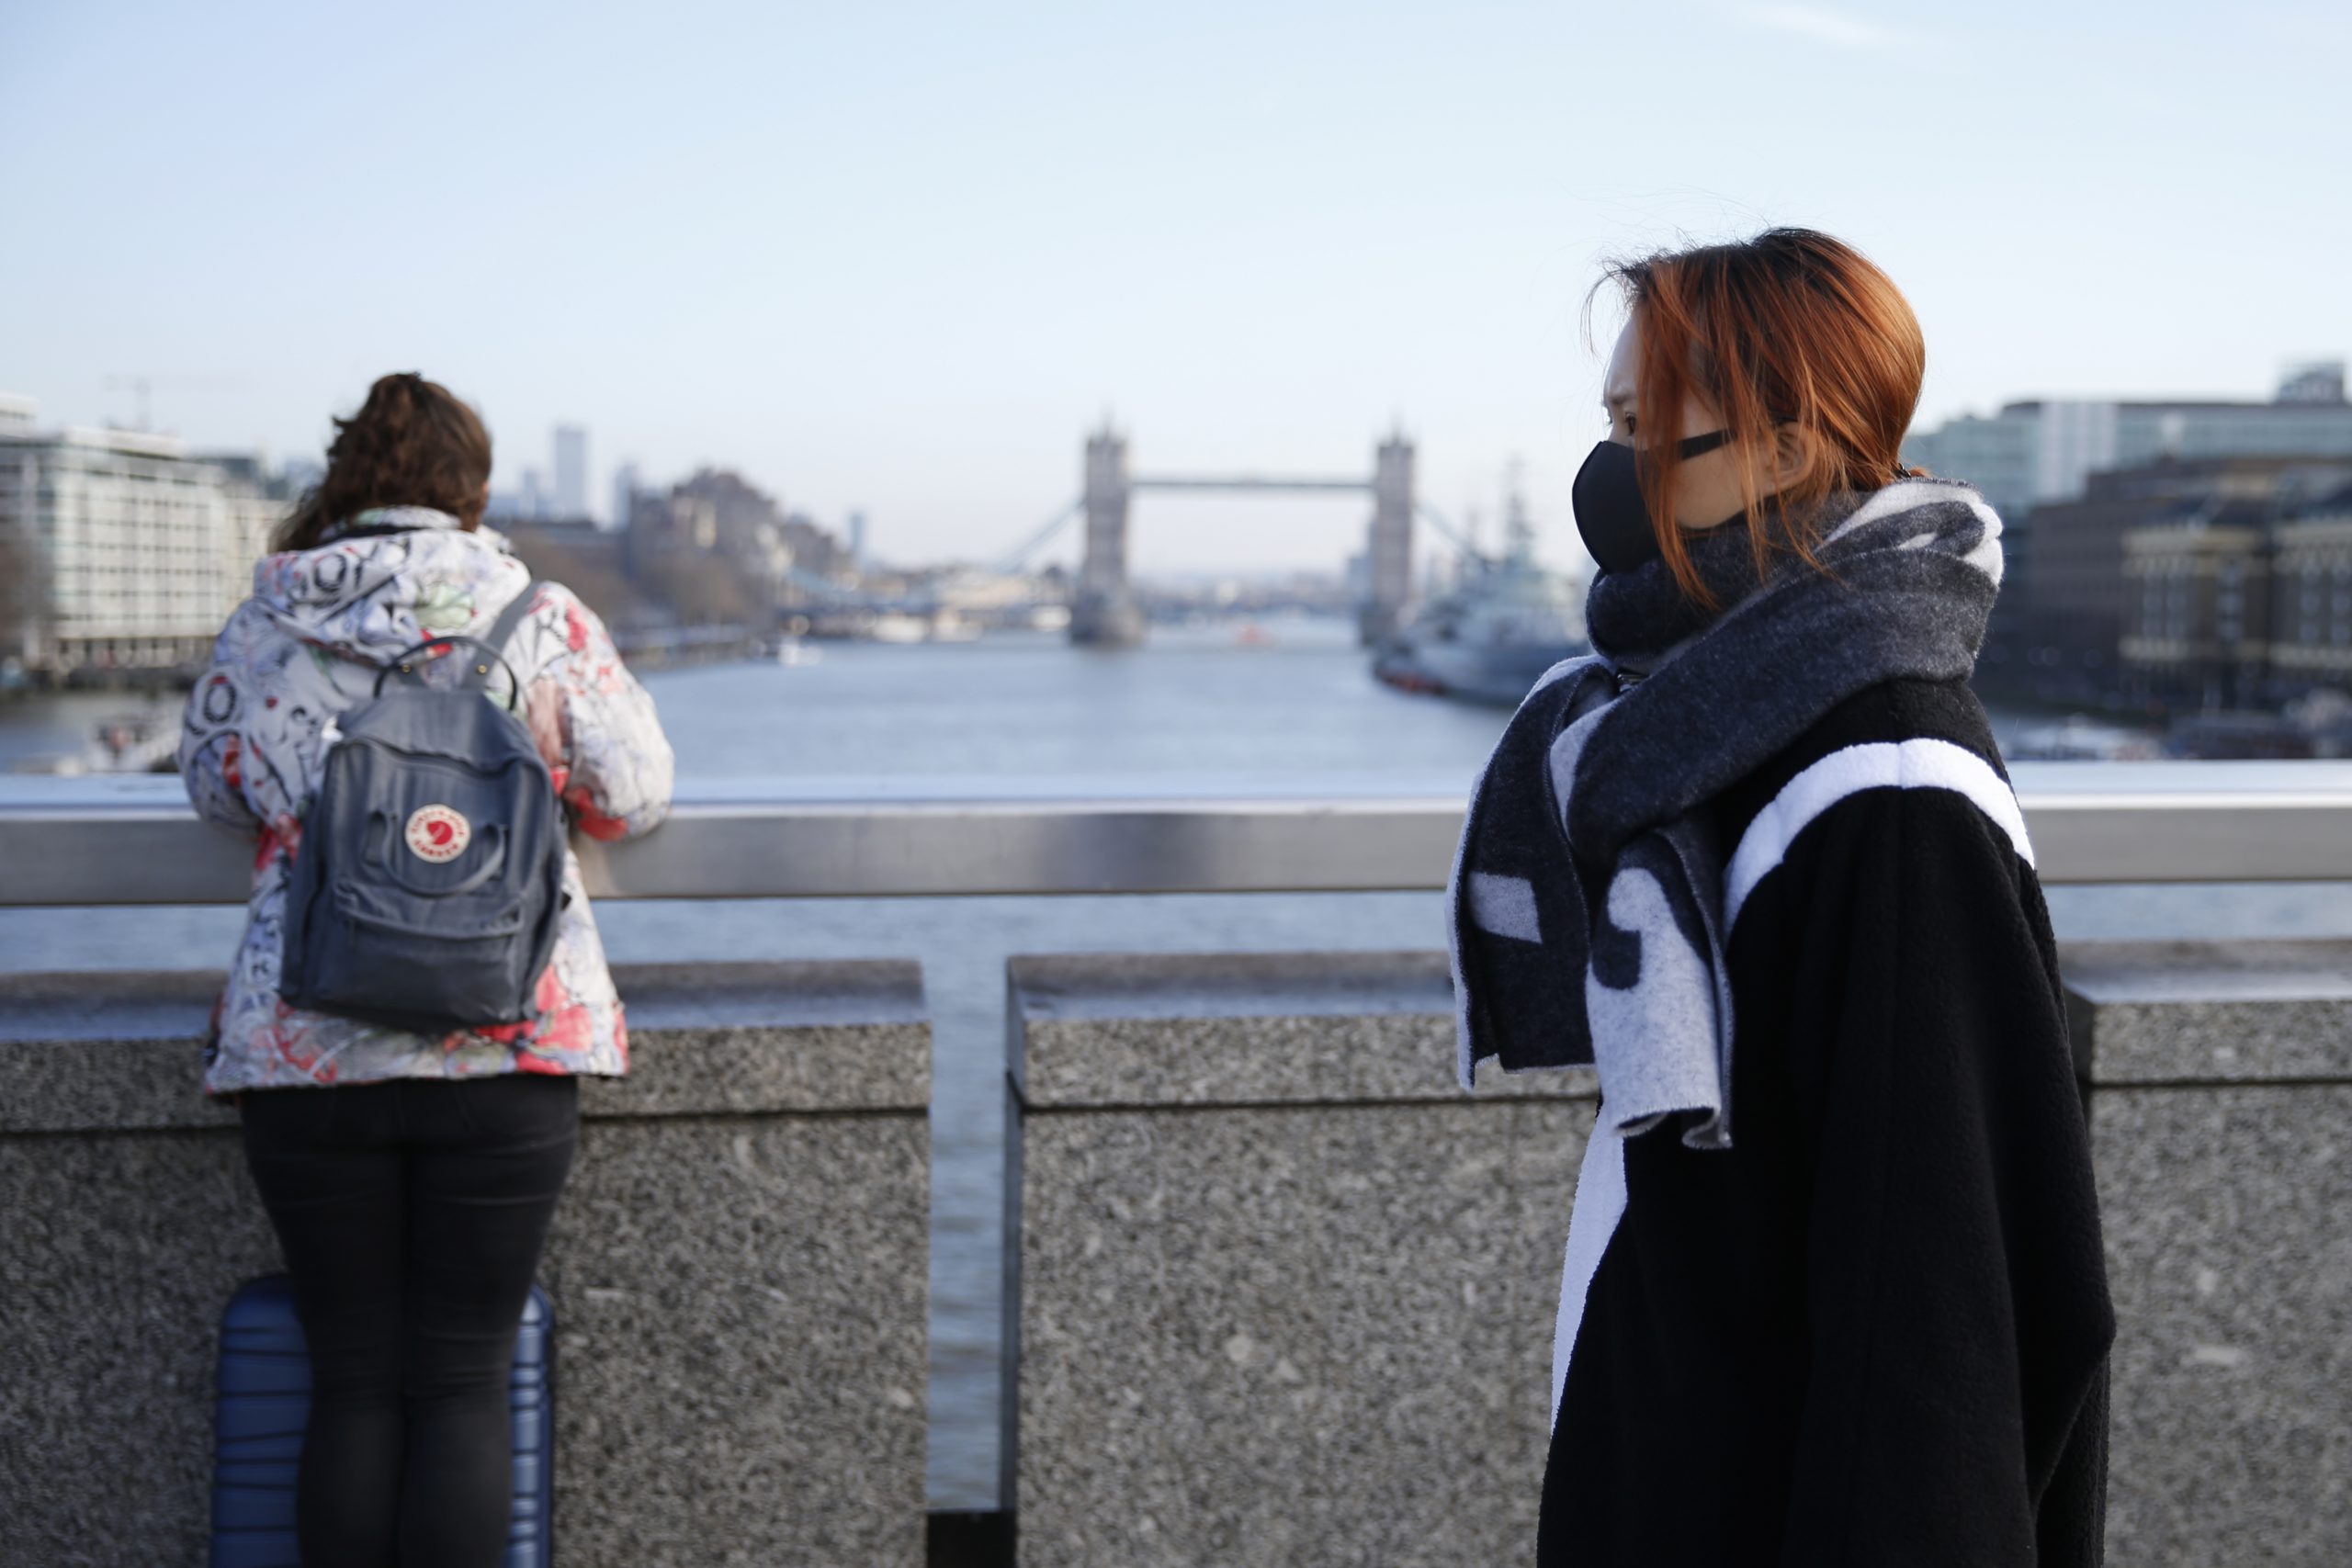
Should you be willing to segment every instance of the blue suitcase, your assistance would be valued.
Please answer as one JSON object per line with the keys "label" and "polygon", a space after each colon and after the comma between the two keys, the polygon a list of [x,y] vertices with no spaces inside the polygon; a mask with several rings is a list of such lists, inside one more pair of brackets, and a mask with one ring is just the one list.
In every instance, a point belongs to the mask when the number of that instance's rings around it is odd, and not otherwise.
{"label": "blue suitcase", "polygon": [[[295,1483],[309,1403],[310,1377],[306,1348],[286,1276],[272,1275],[251,1281],[238,1292],[223,1314],[218,1375],[210,1568],[300,1568],[295,1523]],[[552,1311],[547,1296],[535,1285],[520,1325],[511,1388],[514,1442],[514,1510],[503,1568],[550,1568],[552,1558]]]}

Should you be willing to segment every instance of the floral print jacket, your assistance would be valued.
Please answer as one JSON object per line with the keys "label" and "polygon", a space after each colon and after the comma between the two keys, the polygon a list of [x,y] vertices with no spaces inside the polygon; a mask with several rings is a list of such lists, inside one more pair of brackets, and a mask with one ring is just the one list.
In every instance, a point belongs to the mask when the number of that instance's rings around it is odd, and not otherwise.
{"label": "floral print jacket", "polygon": [[[566,895],[552,961],[540,979],[537,1021],[436,1038],[289,1008],[277,997],[288,870],[323,763],[322,732],[339,713],[367,698],[394,656],[436,636],[481,635],[529,581],[529,572],[492,530],[464,531],[453,516],[416,507],[365,512],[314,549],[270,555],[256,566],[253,594],[233,613],[187,707],[179,764],[191,800],[207,820],[257,839],[247,925],[218,1011],[204,1087],[209,1093],[412,1077],[464,1077],[515,1072],[619,1075],[627,1070],[626,1026],[574,857],[567,849]],[[604,626],[569,590],[545,584],[507,653],[526,693],[525,711],[577,830],[605,840],[650,830],[669,810],[674,762],[649,695],[624,667]]]}

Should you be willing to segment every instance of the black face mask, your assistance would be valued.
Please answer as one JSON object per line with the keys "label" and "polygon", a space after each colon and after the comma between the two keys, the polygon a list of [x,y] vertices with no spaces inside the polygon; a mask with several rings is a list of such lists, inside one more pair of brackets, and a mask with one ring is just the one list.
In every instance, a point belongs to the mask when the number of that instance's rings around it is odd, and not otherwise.
{"label": "black face mask", "polygon": [[[1572,499],[1577,525],[1587,548],[1605,572],[1626,572],[1661,555],[1640,479],[1634,447],[1631,446],[1606,439],[1597,445],[1581,468],[1573,485]],[[1727,431],[1718,431],[1687,438],[1677,446],[1679,457],[1688,459],[1715,449],[1730,439]]]}

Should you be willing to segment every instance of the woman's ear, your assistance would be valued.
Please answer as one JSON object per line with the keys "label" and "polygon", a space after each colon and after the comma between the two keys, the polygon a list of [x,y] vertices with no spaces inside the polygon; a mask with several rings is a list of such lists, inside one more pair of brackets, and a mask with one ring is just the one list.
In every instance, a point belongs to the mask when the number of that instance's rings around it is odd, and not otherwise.
{"label": "woman's ear", "polygon": [[1811,430],[1793,423],[1784,423],[1775,427],[1776,441],[1772,460],[1773,490],[1777,491],[1793,489],[1814,473],[1821,457],[1821,444]]}

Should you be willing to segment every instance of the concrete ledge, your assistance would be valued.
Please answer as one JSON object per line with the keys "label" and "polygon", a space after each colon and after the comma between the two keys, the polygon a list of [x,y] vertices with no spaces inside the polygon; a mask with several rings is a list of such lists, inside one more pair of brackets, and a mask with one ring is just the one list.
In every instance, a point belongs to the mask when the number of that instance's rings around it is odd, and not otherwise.
{"label": "concrete ledge", "polygon": [[[1349,1101],[1464,1101],[1456,1079],[1451,981],[1444,953],[1386,953],[1022,956],[1009,961],[1008,976],[1020,1047],[1012,1057],[1012,1077],[1027,1109],[1037,1111],[1121,1106],[1326,1104]],[[1586,1069],[1507,1076],[1490,1065],[1480,1076],[1477,1098],[1593,1100],[1597,1082]]]}
{"label": "concrete ledge", "polygon": [[276,1241],[254,1192],[232,1130],[30,1137],[0,1136],[0,1517],[7,1520],[0,1558],[12,1563],[177,1568],[204,1562],[211,1449],[210,1404],[219,1314],[242,1281],[280,1267]]}
{"label": "concrete ledge", "polygon": [[0,1134],[235,1126],[234,1108],[210,1101],[201,1093],[203,1040],[224,976],[219,971],[154,971],[121,973],[41,973],[0,975]]}
{"label": "concrete ledge", "polygon": [[2067,943],[2061,955],[2078,1053],[2087,1058],[2091,1081],[2099,1084],[2174,1081],[2231,1082],[2289,1079],[2352,1079],[2352,942],[2302,942]]}
{"label": "concrete ledge", "polygon": [[[1252,954],[1229,957],[1017,959],[1011,964],[1012,1057],[1026,1055],[1026,1091],[1009,1158],[1016,1360],[1012,1382],[1022,1562],[1036,1566],[1225,1564],[1234,1568],[1520,1562],[1531,1557],[1548,1426],[1548,1363],[1562,1244],[1591,1107],[1589,1077],[1546,1076],[1473,1099],[1456,1089],[1443,958],[1429,954]],[[1477,1476],[1475,1506],[1442,1477]]]}
{"label": "concrete ledge", "polygon": [[[1019,1124],[1012,1152],[1018,1475],[1023,1562],[1299,1564],[1513,1561],[1529,1551],[1542,1463],[1550,1321],[1575,1171],[1589,1124],[1589,1077],[1564,1075],[1497,1100],[1454,1091],[1442,961],[1434,954],[1016,959],[1010,967],[1010,1053]],[[2091,1100],[2094,1151],[2117,1309],[2109,1557],[2115,1562],[2337,1563],[2352,1552],[2352,942],[2070,944],[2063,953],[2070,1013]],[[1479,1506],[1466,1508],[1429,1477],[1464,1470],[1480,1475]],[[1465,1302],[1492,1333],[1457,1332]]]}
{"label": "concrete ledge", "polygon": [[2074,1027],[2091,1061],[2093,1144],[2119,1331],[2112,1364],[2114,1410],[2109,1522],[2110,1562],[2331,1564],[2352,1561],[2352,942],[2215,942],[2071,945],[2063,955]]}
{"label": "concrete ledge", "polygon": [[[918,971],[912,964],[779,964],[622,970],[639,1073],[582,1087],[588,1122],[541,1272],[557,1305],[559,1357],[557,1528],[566,1565],[707,1562],[919,1564],[923,1552],[930,1043]],[[180,1565],[202,1560],[210,1458],[209,1402],[219,1313],[238,1282],[279,1266],[274,1237],[246,1175],[232,1111],[198,1093],[200,1040],[218,975],[95,975],[0,979],[0,1517],[7,1519],[6,1562]]]}
{"label": "concrete ledge", "polygon": [[[582,1080],[582,1112],[587,1117],[868,1110],[927,1111],[929,1084],[928,1029],[920,967],[911,962],[617,966],[632,1040],[628,1077]],[[203,1040],[224,976],[218,971],[0,975],[0,1134],[234,1126],[235,1110],[201,1094]],[[790,1050],[777,1050],[777,1030],[790,1031]]]}
{"label": "concrete ledge", "polygon": [[[582,1113],[590,1117],[741,1112],[771,1113],[890,1110],[927,1114],[930,1090],[929,1028],[920,965],[911,962],[865,961],[761,964],[618,966],[614,973],[626,1004],[632,1045],[628,1077],[582,1081]],[[778,1030],[789,1031],[790,1050],[776,1049]]]}

